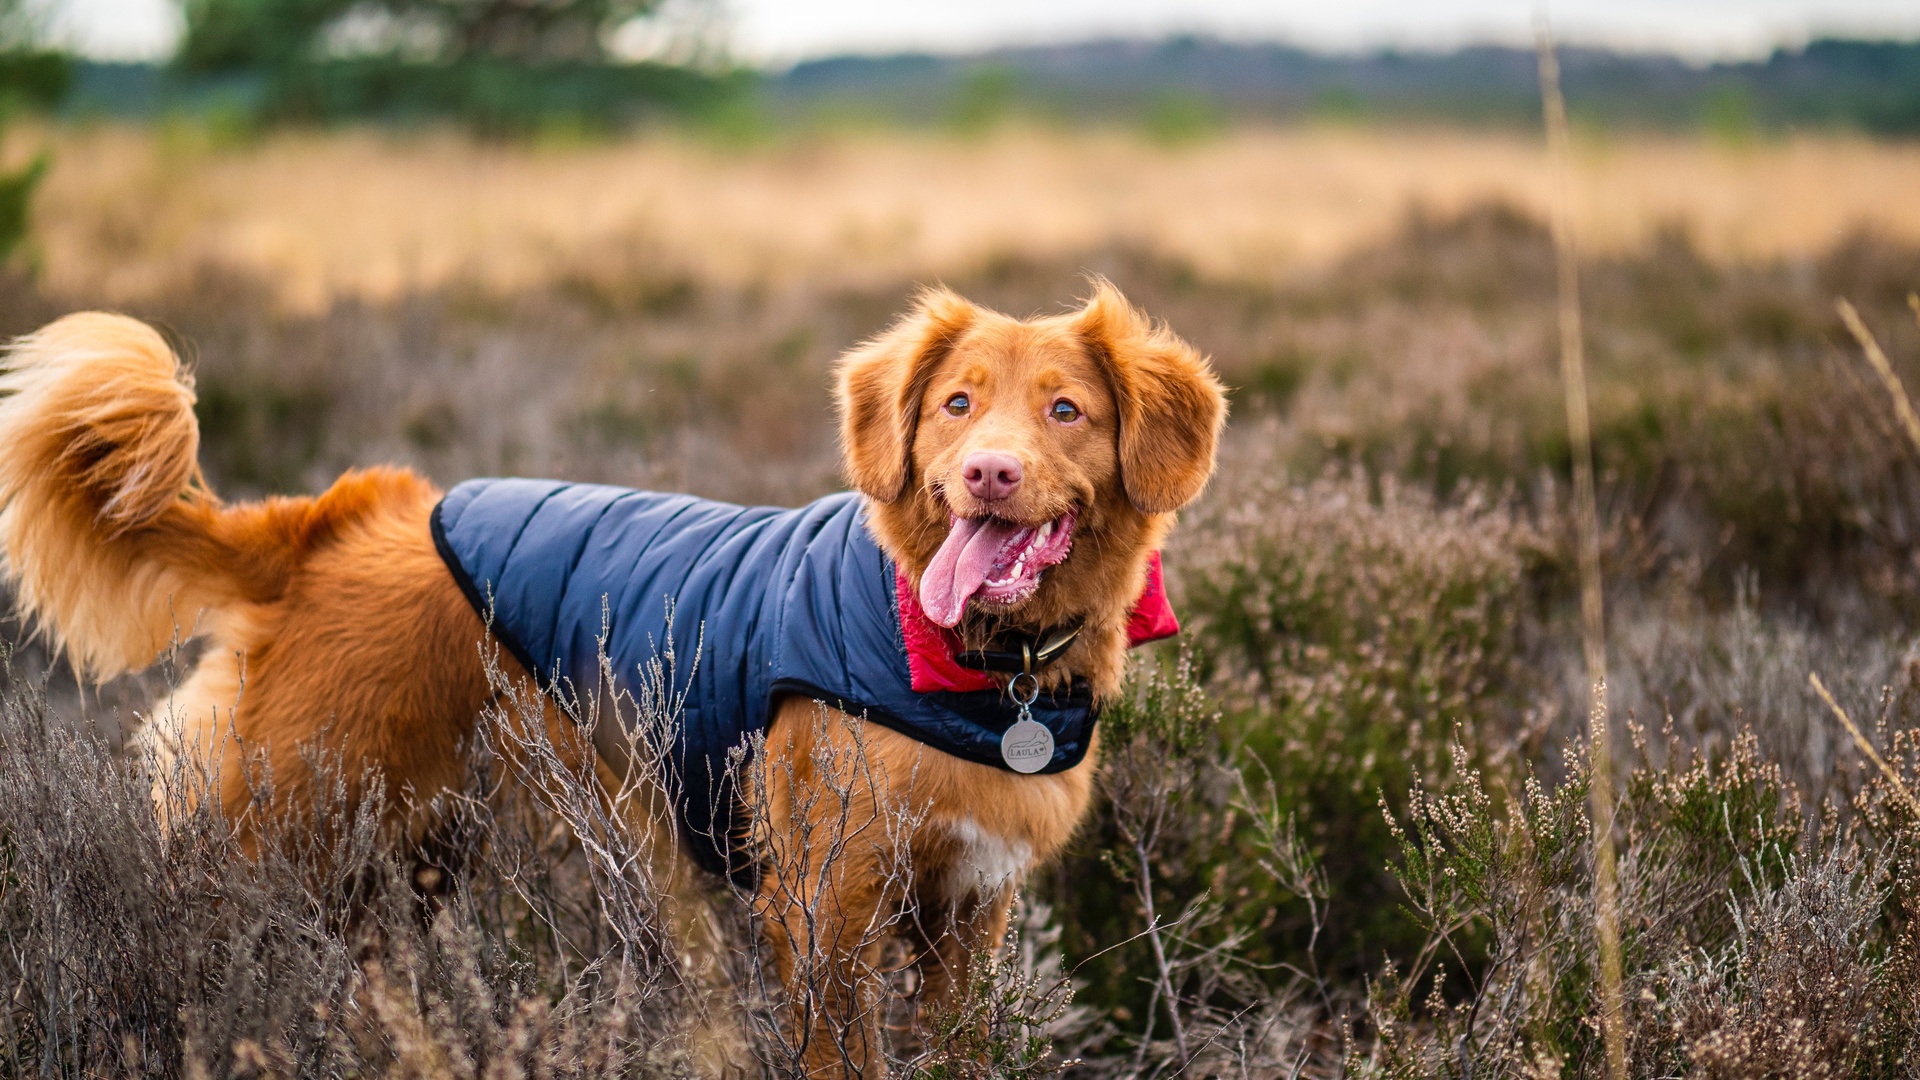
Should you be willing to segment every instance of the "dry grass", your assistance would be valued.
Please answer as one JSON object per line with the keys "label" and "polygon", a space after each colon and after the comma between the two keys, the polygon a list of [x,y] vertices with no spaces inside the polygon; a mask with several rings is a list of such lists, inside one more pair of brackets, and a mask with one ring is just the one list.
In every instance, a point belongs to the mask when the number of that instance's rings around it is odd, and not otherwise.
{"label": "dry grass", "polygon": [[[1078,1057],[1082,1076],[1600,1076],[1581,659],[1544,168],[1536,144],[1503,136],[1339,130],[1243,131],[1175,150],[1107,134],[996,133],[977,141],[847,134],[731,149],[668,136],[564,147],[484,145],[446,136],[282,134],[220,147],[198,132],[56,132],[61,165],[41,209],[42,276],[0,276],[0,333],[21,332],[79,305],[120,304],[168,326],[195,358],[207,473],[225,493],[315,489],[347,465],[400,460],[447,482],[486,472],[568,476],[791,504],[838,485],[826,373],[836,353],[887,323],[917,278],[941,275],[985,304],[1025,312],[1067,300],[1094,267],[1207,351],[1237,390],[1221,479],[1179,532],[1167,564],[1194,654],[1165,656],[1106,717],[1105,800],[1068,857],[1033,881],[1029,924],[940,1055],[914,1059],[925,1074],[970,1075],[978,1054],[1040,1073]],[[1920,461],[1881,382],[1920,371],[1918,149],[1833,139],[1727,146],[1629,140],[1580,148],[1585,298],[1616,756],[1627,1047],[1635,1075],[1911,1075],[1920,1002],[1920,834],[1902,790],[1920,789]],[[686,1037],[672,992],[628,1001],[605,979],[624,940],[658,941],[643,882],[595,871],[552,818],[602,836],[569,778],[547,775],[533,818],[473,818],[492,833],[433,925],[421,923],[401,867],[365,852],[390,945],[377,967],[328,921],[339,900],[229,859],[215,822],[192,843],[160,844],[134,764],[62,731],[83,714],[109,736],[157,679],[82,698],[57,674],[50,706],[29,689],[48,660],[25,649],[0,695],[0,1000],[17,1072],[125,1068],[136,1051],[159,1073],[242,1074],[294,1060],[312,1074],[389,1072],[408,1047],[481,1066],[589,1074],[623,1067],[574,1053],[584,1039],[676,1068]],[[785,1054],[777,1007],[750,997],[748,1033],[775,1075]],[[1815,670],[1897,779],[1867,762],[1806,679]],[[1853,353],[1835,296],[1885,345],[1885,373]],[[570,937],[555,940],[531,910],[557,902]]]}
{"label": "dry grass", "polygon": [[[160,131],[93,126],[52,132],[57,162],[39,205],[37,227],[49,287],[122,305],[175,294],[209,270],[261,279],[285,308],[313,313],[344,297],[383,301],[460,282],[507,294],[583,274],[686,274],[713,284],[793,283],[857,286],[960,274],[995,256],[1058,259],[1116,243],[1186,263],[1208,276],[1253,279],[1334,260],[1392,234],[1410,203],[1446,216],[1473,204],[1500,200],[1544,217],[1550,182],[1536,141],[1519,135],[1368,128],[1245,129],[1174,149],[1125,134],[1008,130],[976,139],[896,134],[803,135],[737,148],[664,133],[605,143],[526,147],[441,135],[283,133],[227,144],[184,126]],[[1577,147],[1578,231],[1591,253],[1638,250],[1663,226],[1684,220],[1708,256],[1721,260],[1813,257],[1858,228],[1888,239],[1920,239],[1920,147],[1813,136],[1735,146],[1665,138],[1589,138]]]}

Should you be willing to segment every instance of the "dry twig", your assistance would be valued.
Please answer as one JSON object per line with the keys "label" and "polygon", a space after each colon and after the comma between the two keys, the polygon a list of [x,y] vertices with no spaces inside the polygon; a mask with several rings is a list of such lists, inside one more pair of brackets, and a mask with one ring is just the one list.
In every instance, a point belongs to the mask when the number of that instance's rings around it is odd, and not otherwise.
{"label": "dry twig", "polygon": [[1910,792],[1899,776],[1873,746],[1843,708],[1837,702],[1816,673],[1809,673],[1809,680],[1816,693],[1836,716],[1868,759],[1877,766],[1895,791],[1916,817],[1920,819],[1920,804]]}
{"label": "dry twig", "polygon": [[[1902,426],[1918,452],[1920,450],[1920,417],[1916,412],[1902,382],[1894,371],[1887,356],[1852,304],[1843,297],[1835,300],[1838,313],[1862,348],[1866,358],[1887,390]],[[1911,295],[1909,301],[1920,319],[1920,303]]]}
{"label": "dry twig", "polygon": [[1607,710],[1604,602],[1593,466],[1592,434],[1584,361],[1577,256],[1573,233],[1570,137],[1554,42],[1543,18],[1538,35],[1539,74],[1554,183],[1552,226],[1558,278],[1561,361],[1572,460],[1584,654],[1590,688],[1589,711],[1590,800],[1594,851],[1595,929],[1600,956],[1601,1020],[1608,1074],[1614,1080],[1624,1080],[1626,1070],[1617,872],[1613,836],[1613,786]]}

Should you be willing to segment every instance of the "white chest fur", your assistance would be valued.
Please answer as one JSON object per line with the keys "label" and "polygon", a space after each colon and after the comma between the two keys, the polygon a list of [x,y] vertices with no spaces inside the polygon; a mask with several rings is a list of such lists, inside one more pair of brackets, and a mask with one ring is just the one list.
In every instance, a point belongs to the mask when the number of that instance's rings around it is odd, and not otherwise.
{"label": "white chest fur", "polygon": [[1025,841],[1006,838],[983,828],[971,817],[958,819],[951,827],[956,846],[955,859],[946,876],[946,886],[951,902],[959,903],[975,896],[990,896],[1016,881],[1030,869],[1034,859],[1033,847]]}

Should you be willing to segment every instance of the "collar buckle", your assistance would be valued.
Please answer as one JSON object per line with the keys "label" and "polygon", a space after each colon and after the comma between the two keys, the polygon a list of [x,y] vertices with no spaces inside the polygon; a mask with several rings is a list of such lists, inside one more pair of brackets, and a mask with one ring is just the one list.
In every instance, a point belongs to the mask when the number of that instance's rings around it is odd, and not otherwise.
{"label": "collar buckle", "polygon": [[1017,633],[1004,635],[987,648],[961,651],[954,657],[960,665],[977,670],[1031,676],[1042,670],[1063,655],[1077,638],[1082,628],[1080,623],[1052,628],[1032,635]]}

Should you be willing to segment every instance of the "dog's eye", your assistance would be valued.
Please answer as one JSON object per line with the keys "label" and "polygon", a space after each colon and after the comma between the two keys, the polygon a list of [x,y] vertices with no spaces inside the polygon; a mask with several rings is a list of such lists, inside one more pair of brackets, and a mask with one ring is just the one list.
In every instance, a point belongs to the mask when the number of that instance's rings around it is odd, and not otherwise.
{"label": "dog's eye", "polygon": [[1060,423],[1069,424],[1080,418],[1081,412],[1073,402],[1064,399],[1054,401],[1050,411],[1053,418]]}
{"label": "dog's eye", "polygon": [[950,415],[958,417],[967,415],[970,409],[970,400],[967,394],[959,393],[949,398],[943,406]]}

